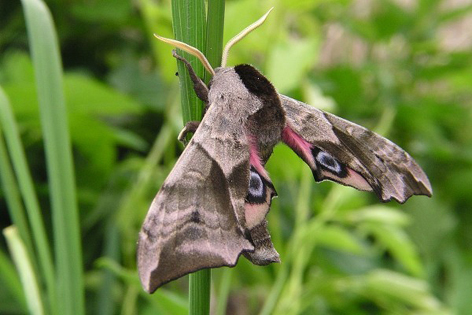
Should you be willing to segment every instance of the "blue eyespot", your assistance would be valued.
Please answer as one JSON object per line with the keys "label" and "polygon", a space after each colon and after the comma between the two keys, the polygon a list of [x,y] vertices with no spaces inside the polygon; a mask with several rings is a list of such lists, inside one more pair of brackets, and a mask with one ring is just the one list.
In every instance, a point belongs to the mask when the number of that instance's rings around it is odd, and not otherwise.
{"label": "blue eyespot", "polygon": [[266,194],[267,184],[266,182],[253,166],[251,166],[250,171],[250,177],[247,195],[245,200],[250,204],[261,204],[267,202],[266,198],[267,198]]}
{"label": "blue eyespot", "polygon": [[331,173],[332,173],[341,179],[345,177],[349,174],[345,165],[341,163],[329,153],[325,151],[323,151],[316,147],[312,149],[313,158],[314,157],[317,164],[322,169]]}
{"label": "blue eyespot", "polygon": [[251,170],[250,173],[250,179],[248,193],[254,197],[263,197],[264,195],[264,184],[260,176],[257,172]]}
{"label": "blue eyespot", "polygon": [[316,160],[324,167],[330,171],[337,174],[341,173],[342,170],[341,166],[337,160],[335,159],[329,154],[323,151],[321,151],[316,155]]}

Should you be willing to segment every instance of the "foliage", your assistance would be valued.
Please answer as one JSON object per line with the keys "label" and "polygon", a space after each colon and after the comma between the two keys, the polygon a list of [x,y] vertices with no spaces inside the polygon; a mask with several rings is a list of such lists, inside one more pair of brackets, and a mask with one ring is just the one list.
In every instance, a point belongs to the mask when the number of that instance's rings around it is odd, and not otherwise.
{"label": "foliage", "polygon": [[[272,4],[275,8],[264,25],[232,49],[228,64],[251,63],[267,75],[279,91],[382,133],[411,153],[428,174],[434,189],[434,198],[414,197],[405,204],[379,204],[375,196],[331,183],[315,184],[307,167],[287,147],[277,147],[267,166],[279,194],[268,217],[272,237],[283,263],[260,268],[241,258],[236,268],[213,269],[212,307],[216,313],[311,314],[426,314],[465,313],[472,308],[472,254],[469,247],[472,240],[472,195],[468,192],[472,182],[472,76],[472,43],[453,42],[465,30],[457,27],[470,19],[471,6],[456,7],[435,0],[399,1],[363,1],[359,0],[263,2],[242,0],[226,2],[224,42],[261,16]],[[113,314],[149,313],[186,314],[186,277],[170,283],[151,296],[143,292],[137,279],[135,256],[137,234],[152,199],[183,148],[175,139],[182,125],[177,96],[179,92],[171,48],[153,39],[152,32],[172,38],[171,1],[127,0],[75,1],[47,1],[58,36],[64,71],[56,88],[64,92],[67,114],[61,118],[54,109],[46,118],[68,121],[75,177],[74,191],[79,209],[82,262],[80,267],[84,281],[86,313]],[[5,230],[0,249],[0,313],[25,313],[31,305],[42,305],[47,313],[54,313],[53,292],[62,297],[61,288],[50,283],[49,267],[56,277],[65,249],[58,248],[57,211],[74,211],[70,208],[54,210],[51,167],[46,168],[52,150],[67,151],[66,147],[47,148],[47,124],[41,114],[37,59],[31,60],[21,2],[5,1],[0,20],[0,181],[1,229],[14,224],[16,229]],[[21,285],[32,268],[36,276],[30,288]],[[59,58],[49,54],[44,60],[60,62]],[[63,279],[64,286],[78,284]],[[56,261],[49,265],[46,256]],[[21,137],[17,142],[15,129]]]}

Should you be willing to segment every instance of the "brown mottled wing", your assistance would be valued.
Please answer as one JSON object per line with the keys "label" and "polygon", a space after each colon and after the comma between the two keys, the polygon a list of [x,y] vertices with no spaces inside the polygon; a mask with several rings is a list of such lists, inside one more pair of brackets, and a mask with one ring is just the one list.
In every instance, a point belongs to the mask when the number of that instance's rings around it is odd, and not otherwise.
{"label": "brown mottled wing", "polygon": [[394,199],[401,203],[405,202],[411,195],[424,195],[431,196],[432,190],[430,183],[426,175],[410,155],[390,141],[363,127],[280,94],[283,107],[286,111],[287,127],[284,131],[284,141],[310,166],[317,181],[328,179],[363,190],[373,190],[383,202]]}
{"label": "brown mottled wing", "polygon": [[240,126],[234,126],[236,130],[222,124],[211,126],[218,113],[209,110],[189,144],[184,151],[153,201],[139,234],[138,249],[138,266],[141,282],[145,290],[152,293],[161,285],[187,274],[201,269],[235,265],[242,251],[254,251],[254,246],[244,237],[245,227],[244,209],[249,180],[249,154],[247,144],[244,140],[234,142],[233,136],[243,132]]}

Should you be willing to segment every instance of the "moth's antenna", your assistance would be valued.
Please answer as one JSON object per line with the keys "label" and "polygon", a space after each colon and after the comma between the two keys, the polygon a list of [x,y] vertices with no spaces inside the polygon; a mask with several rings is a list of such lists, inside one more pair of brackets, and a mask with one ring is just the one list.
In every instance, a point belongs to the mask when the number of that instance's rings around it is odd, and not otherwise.
{"label": "moth's antenna", "polygon": [[166,38],[159,36],[156,34],[154,34],[155,37],[160,40],[164,42],[172,45],[198,58],[209,73],[213,76],[215,75],[215,72],[206,58],[203,53],[196,48],[189,45],[180,41],[175,40]]}
{"label": "moth's antenna", "polygon": [[232,46],[243,38],[252,31],[258,27],[262,24],[263,24],[270,12],[272,11],[273,7],[268,11],[268,12],[255,22],[247,27],[237,35],[230,40],[226,45],[223,52],[222,56],[221,67],[225,67],[226,65],[228,55],[229,51]]}

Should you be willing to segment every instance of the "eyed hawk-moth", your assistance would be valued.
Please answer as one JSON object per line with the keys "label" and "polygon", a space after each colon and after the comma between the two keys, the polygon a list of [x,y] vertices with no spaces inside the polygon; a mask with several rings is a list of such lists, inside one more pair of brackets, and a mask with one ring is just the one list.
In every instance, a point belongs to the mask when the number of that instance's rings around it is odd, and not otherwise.
{"label": "eyed hawk-moth", "polygon": [[163,284],[199,269],[235,265],[241,253],[257,266],[281,261],[271,241],[266,219],[273,198],[277,193],[267,172],[264,167],[276,144],[282,141],[309,165],[316,181],[330,180],[365,191],[372,191],[384,202],[394,199],[403,204],[412,195],[432,195],[432,190],[428,178],[412,157],[394,143],[363,127],[278,93],[269,80],[251,65],[244,64],[233,67],[224,67],[229,47],[263,22],[268,13],[233,39],[225,48],[221,67],[212,69],[204,55],[195,48],[174,40],[156,37],[198,57],[213,76],[208,86],[196,76],[190,64],[174,52],[174,56],[187,66],[196,94],[207,104],[202,122],[189,122],[179,138],[183,138],[188,131],[195,133],[160,189],[151,205],[139,234],[138,251],[138,266],[141,282],[145,290],[152,293]]}

